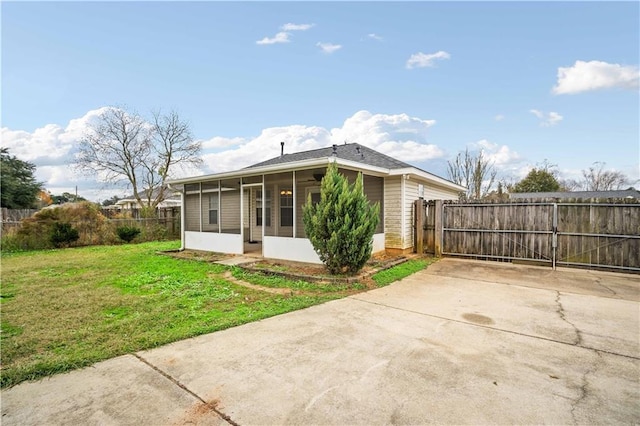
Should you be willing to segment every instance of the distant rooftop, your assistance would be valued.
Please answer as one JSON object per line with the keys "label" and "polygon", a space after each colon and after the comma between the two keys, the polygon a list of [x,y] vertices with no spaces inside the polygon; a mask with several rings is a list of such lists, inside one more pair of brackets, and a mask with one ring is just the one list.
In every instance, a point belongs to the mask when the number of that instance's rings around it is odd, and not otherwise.
{"label": "distant rooftop", "polygon": [[636,199],[640,199],[640,191],[633,189],[629,189],[625,190],[597,191],[579,191],[557,192],[540,192],[518,193],[509,193],[509,199],[544,198],[571,198],[594,199],[603,199],[612,198],[619,199],[623,198]]}

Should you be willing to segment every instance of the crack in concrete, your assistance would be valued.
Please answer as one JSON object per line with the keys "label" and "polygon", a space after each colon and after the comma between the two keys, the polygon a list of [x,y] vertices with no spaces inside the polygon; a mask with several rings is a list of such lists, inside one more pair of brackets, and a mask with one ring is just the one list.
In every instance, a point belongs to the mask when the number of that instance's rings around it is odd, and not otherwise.
{"label": "crack in concrete", "polygon": [[581,331],[570,321],[566,318],[566,314],[564,308],[560,299],[561,295],[560,291],[556,291],[556,297],[555,301],[557,306],[557,310],[556,311],[562,320],[568,324],[572,326],[576,334],[576,340],[573,345],[582,347],[583,340]]}
{"label": "crack in concrete", "polygon": [[578,425],[582,423],[576,419],[576,415],[575,411],[578,405],[590,396],[589,388],[590,382],[589,384],[588,376],[594,374],[598,369],[599,365],[602,361],[602,357],[600,353],[594,350],[593,352],[596,354],[597,358],[593,364],[591,368],[584,372],[581,379],[581,384],[579,389],[580,395],[572,402],[570,411],[574,425]]}
{"label": "crack in concrete", "polygon": [[389,305],[382,303],[358,298],[354,296],[350,296],[349,299],[364,303],[370,304],[404,312],[420,315],[469,326],[481,328],[526,337],[532,338],[575,347],[579,347],[587,350],[591,350],[600,353],[604,353],[629,359],[640,360],[640,357],[609,351],[604,349],[594,348],[573,343],[542,336],[529,334],[511,330],[490,326],[464,321],[453,318],[446,317],[413,310]]}
{"label": "crack in concrete", "polygon": [[145,364],[169,380],[177,386],[201,402],[210,409],[220,416],[220,417],[233,426],[240,426],[239,424],[232,420],[230,416],[222,412],[216,407],[214,403],[207,402],[197,394],[188,388],[178,380],[172,376],[151,363],[141,356],[133,352],[132,355]]}
{"label": "crack in concrete", "polygon": [[601,277],[597,277],[595,281],[595,284],[599,286],[604,288],[610,292],[615,296],[618,296],[616,292],[614,290],[602,283],[602,279]]}

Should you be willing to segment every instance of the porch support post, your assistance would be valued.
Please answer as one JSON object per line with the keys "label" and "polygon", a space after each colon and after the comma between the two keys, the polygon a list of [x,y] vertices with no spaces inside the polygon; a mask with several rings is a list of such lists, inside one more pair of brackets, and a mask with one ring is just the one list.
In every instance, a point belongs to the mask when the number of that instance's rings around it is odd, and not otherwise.
{"label": "porch support post", "polygon": [[221,198],[222,194],[221,189],[221,180],[218,180],[218,214],[218,232],[220,235],[221,231],[222,216],[221,203]]}
{"label": "porch support post", "polygon": [[262,212],[261,235],[261,239],[263,247],[263,252],[264,250],[265,231],[266,215],[266,195],[265,180],[265,176],[263,173],[262,178],[261,194],[262,196],[261,201],[262,205],[261,208]]}
{"label": "porch support post", "polygon": [[200,182],[199,185],[199,231],[201,232],[203,231],[203,227],[202,208],[202,182]]}
{"label": "porch support post", "polygon": [[294,169],[293,174],[293,190],[292,188],[293,196],[293,238],[297,238],[297,228],[296,224],[297,220],[296,214],[297,206],[297,201],[296,180],[296,172]]}
{"label": "porch support post", "polygon": [[242,182],[242,178],[240,178],[239,188],[240,196],[240,233],[243,246],[244,244],[244,187]]}
{"label": "porch support post", "polygon": [[186,199],[186,185],[183,185],[181,192],[180,190],[181,202],[181,215],[180,219],[181,225],[181,246],[180,250],[185,250],[185,242],[186,220],[186,205],[185,207]]}

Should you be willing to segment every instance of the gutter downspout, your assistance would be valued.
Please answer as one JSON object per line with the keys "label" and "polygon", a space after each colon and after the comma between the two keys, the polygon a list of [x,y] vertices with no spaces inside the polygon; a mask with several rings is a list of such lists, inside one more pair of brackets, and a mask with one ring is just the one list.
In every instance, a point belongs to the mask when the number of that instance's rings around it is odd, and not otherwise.
{"label": "gutter downspout", "polygon": [[180,251],[185,251],[185,245],[184,247],[185,241],[185,195],[184,197],[185,192],[184,189],[185,187],[184,184],[181,190],[175,188],[169,183],[167,185],[170,190],[179,192],[181,197],[181,219],[180,217],[181,225],[181,242]]}

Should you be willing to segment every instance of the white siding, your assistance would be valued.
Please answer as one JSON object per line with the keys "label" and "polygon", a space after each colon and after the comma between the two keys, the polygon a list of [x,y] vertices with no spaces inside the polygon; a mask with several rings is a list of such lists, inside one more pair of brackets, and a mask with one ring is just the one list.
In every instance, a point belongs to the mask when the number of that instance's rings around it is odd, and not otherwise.
{"label": "white siding", "polygon": [[309,240],[305,238],[277,237],[265,236],[263,243],[263,256],[269,258],[312,263],[322,263]]}
{"label": "white siding", "polygon": [[241,236],[236,234],[223,234],[208,232],[190,232],[188,231],[184,233],[184,248],[189,249],[218,252],[220,253],[241,254],[243,253],[243,244]]}

